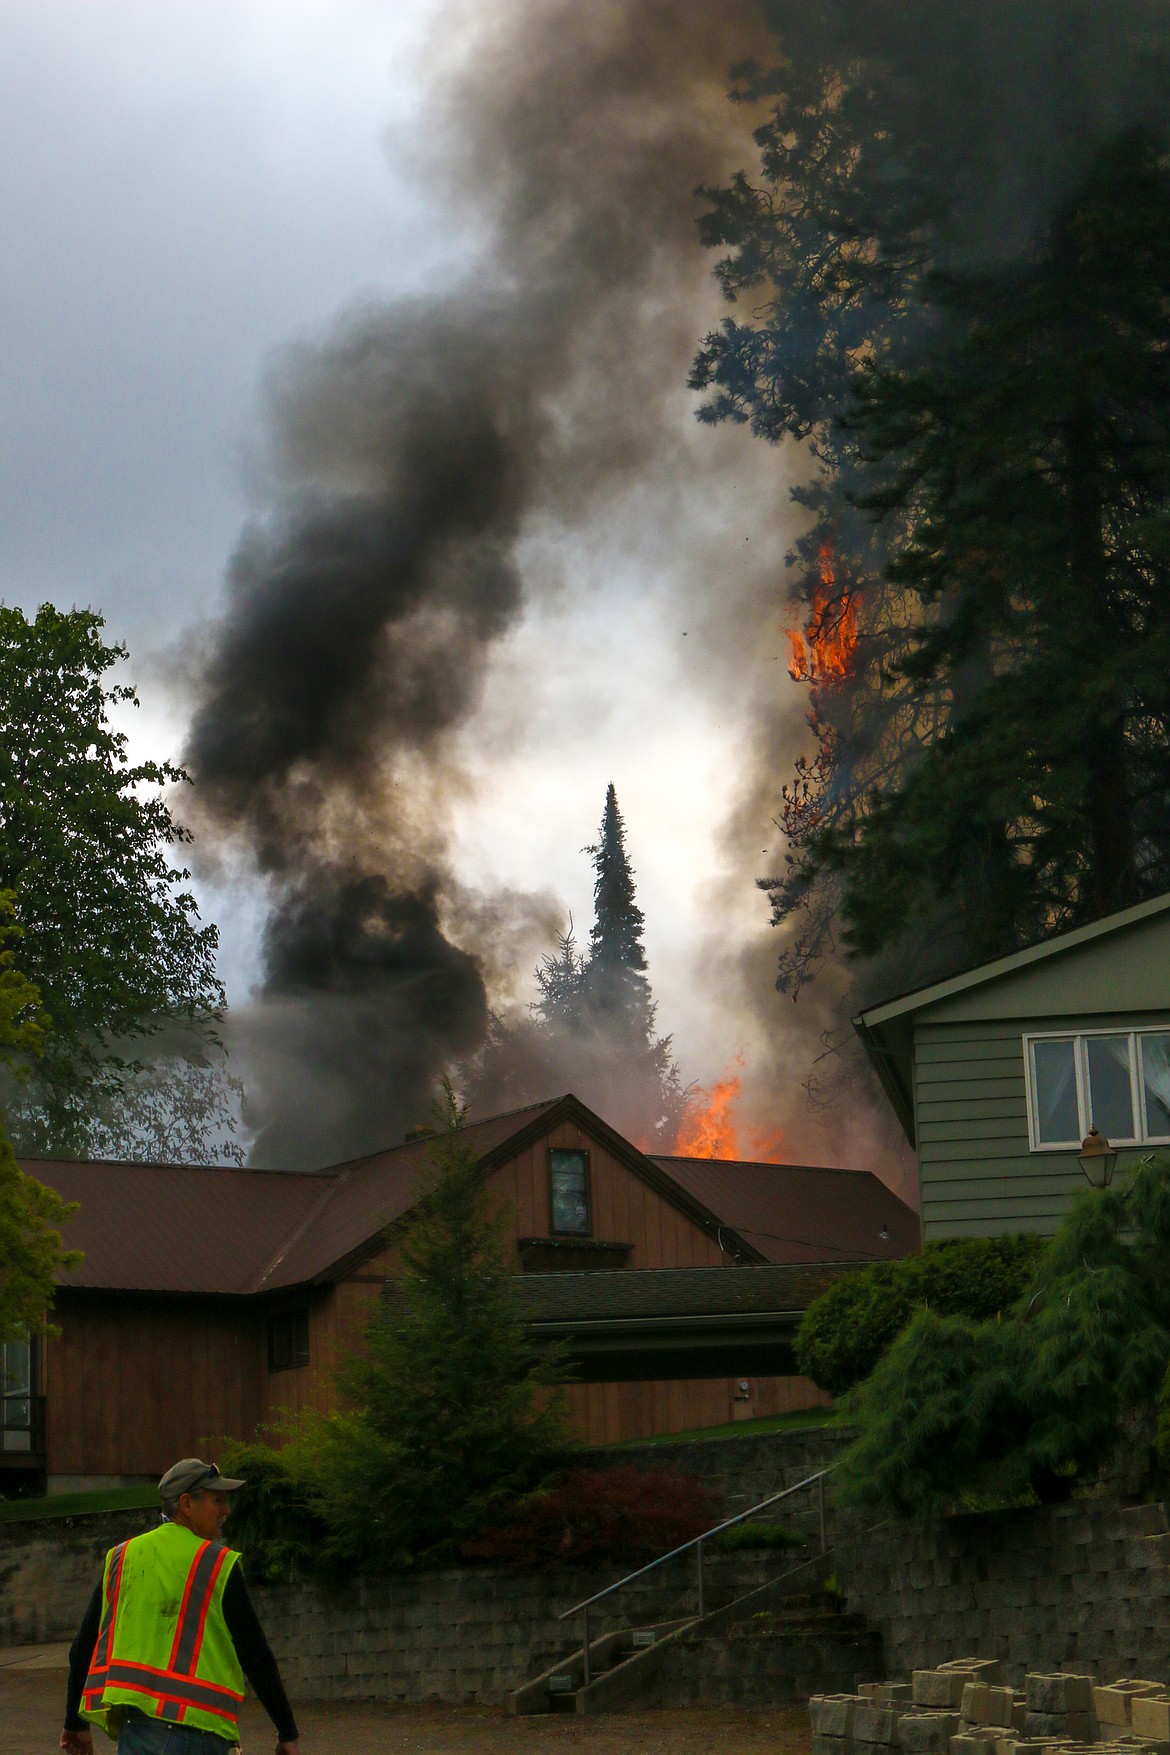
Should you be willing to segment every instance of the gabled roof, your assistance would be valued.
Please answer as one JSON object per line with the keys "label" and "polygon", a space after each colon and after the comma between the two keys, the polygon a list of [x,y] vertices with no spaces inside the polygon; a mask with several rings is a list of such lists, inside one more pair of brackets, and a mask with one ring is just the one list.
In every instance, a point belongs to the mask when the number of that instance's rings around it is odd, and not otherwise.
{"label": "gabled roof", "polygon": [[975,988],[1004,978],[1037,963],[1061,956],[1091,942],[1150,920],[1170,909],[1169,892],[1101,918],[1085,926],[1074,929],[868,1008],[853,1020],[855,1027],[875,1028]]}
{"label": "gabled roof", "polygon": [[866,1171],[800,1165],[658,1156],[653,1161],[718,1218],[721,1228],[750,1245],[763,1260],[774,1263],[820,1263],[836,1260],[860,1262],[905,1256],[919,1248],[919,1217],[876,1176]]}
{"label": "gabled roof", "polygon": [[[62,1277],[63,1288],[237,1296],[283,1290],[340,1279],[382,1248],[386,1228],[410,1212],[430,1165],[430,1143],[425,1137],[315,1173],[133,1163],[26,1160],[26,1170],[81,1206],[65,1230],[65,1244],[85,1252],[80,1266]],[[906,1254],[918,1246],[917,1218],[876,1178],[865,1172],[646,1156],[572,1095],[567,1095],[466,1125],[464,1135],[485,1174],[570,1120],[725,1248],[729,1262],[782,1263],[864,1260]]]}
{"label": "gabled roof", "polygon": [[[424,1137],[336,1167],[329,1172],[332,1185],[327,1199],[284,1242],[278,1253],[264,1263],[249,1290],[262,1291],[325,1279],[344,1272],[353,1261],[378,1248],[386,1226],[403,1217],[412,1207],[430,1166],[430,1141]],[[552,1100],[466,1125],[462,1135],[485,1169],[521,1148],[527,1134],[541,1131],[561,1102]]]}
{"label": "gabled roof", "polygon": [[[867,1008],[851,1021],[911,1145],[916,1143],[913,1090],[914,1023],[921,1012],[953,1002],[977,1006],[978,1001],[966,998],[1001,981],[1006,985],[994,1002],[1000,1005],[1011,992],[1013,979],[1034,970],[1040,978],[1043,966],[1096,945],[1102,941],[1156,921],[1170,910],[1170,891],[1002,957]],[[1160,984],[1165,978],[1164,957],[1156,958],[1153,973]],[[1034,995],[1037,982],[1028,981],[1027,992]]]}

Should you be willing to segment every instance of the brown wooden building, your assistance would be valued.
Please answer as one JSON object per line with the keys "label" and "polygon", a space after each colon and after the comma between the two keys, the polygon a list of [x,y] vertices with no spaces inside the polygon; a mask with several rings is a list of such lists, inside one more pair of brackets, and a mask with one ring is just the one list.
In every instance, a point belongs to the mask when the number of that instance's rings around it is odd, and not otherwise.
{"label": "brown wooden building", "polygon": [[[247,1437],[287,1412],[333,1404],[335,1363],[359,1342],[373,1302],[399,1263],[386,1229],[409,1213],[429,1161],[425,1139],[315,1173],[100,1162],[28,1161],[24,1168],[80,1206],[65,1239],[85,1257],[61,1282],[54,1316],[61,1333],[29,1361],[25,1394],[10,1392],[0,1433],[0,1492],[33,1473],[56,1491],[157,1477],[178,1455],[212,1451],[223,1436]],[[590,1443],[647,1435],[810,1405],[820,1393],[794,1373],[790,1344],[801,1309],[843,1267],[906,1254],[919,1246],[917,1217],[869,1172],[648,1157],[570,1095],[468,1126],[492,1210],[506,1210],[533,1331],[568,1345],[578,1377],[569,1392],[576,1431]]]}

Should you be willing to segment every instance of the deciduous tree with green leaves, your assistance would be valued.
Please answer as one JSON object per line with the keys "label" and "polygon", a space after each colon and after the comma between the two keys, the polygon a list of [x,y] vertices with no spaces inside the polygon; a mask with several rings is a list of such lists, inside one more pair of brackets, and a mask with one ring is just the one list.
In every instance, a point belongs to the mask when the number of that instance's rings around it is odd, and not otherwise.
{"label": "deciduous tree with green leaves", "polygon": [[[76,1264],[81,1256],[62,1248],[60,1229],[75,1208],[65,1203],[55,1192],[20,1171],[11,1143],[0,1124],[0,1343],[45,1329],[59,1270]],[[14,900],[11,892],[0,891],[0,1062],[16,1080],[26,1078],[44,1043],[44,1023],[36,987],[15,965],[15,948],[22,935],[14,917]]]}
{"label": "deciduous tree with green leaves", "polygon": [[88,1155],[98,1112],[132,1099],[149,1038],[179,1025],[194,1038],[196,1055],[210,1047],[225,998],[216,970],[217,929],[201,924],[186,872],[171,852],[190,838],[171,813],[164,790],[186,781],[182,770],[166,762],[130,762],[125,732],[116,729],[110,713],[138,705],[134,688],[107,680],[126,652],[103,638],[103,618],[89,610],[62,611],[45,604],[31,620],[17,607],[0,606],[0,885],[13,893],[21,931],[20,966],[37,987],[45,1016],[41,1058],[31,1079],[4,1092],[13,1136],[22,1152]]}

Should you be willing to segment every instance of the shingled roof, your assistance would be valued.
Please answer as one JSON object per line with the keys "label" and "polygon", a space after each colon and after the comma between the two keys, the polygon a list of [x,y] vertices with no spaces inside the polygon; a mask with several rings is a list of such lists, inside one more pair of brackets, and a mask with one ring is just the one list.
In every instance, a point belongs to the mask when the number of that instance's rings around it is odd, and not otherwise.
{"label": "shingled roof", "polygon": [[641,1318],[800,1313],[843,1273],[865,1264],[767,1265],[555,1273],[523,1275],[518,1283],[527,1318],[534,1323],[630,1320]]}

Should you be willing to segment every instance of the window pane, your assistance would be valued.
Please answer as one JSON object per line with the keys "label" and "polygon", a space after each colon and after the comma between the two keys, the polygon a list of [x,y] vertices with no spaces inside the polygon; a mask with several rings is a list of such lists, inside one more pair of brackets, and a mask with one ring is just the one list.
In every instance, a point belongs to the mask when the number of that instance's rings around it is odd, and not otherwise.
{"label": "window pane", "polygon": [[1111,1141],[1136,1138],[1131,1095],[1129,1038],[1124,1036],[1086,1037],[1089,1085],[1090,1124]]}
{"label": "window pane", "polygon": [[552,1228],[554,1232],[588,1235],[590,1228],[587,1188],[587,1155],[584,1151],[551,1149]]}
{"label": "window pane", "polygon": [[25,1338],[0,1345],[0,1448],[10,1451],[28,1449],[31,1444],[31,1344]]}
{"label": "window pane", "polygon": [[1146,1111],[1146,1130],[1149,1137],[1170,1136],[1170,1033],[1144,1034],[1141,1039],[1141,1052]]}
{"label": "window pane", "polygon": [[1037,1140],[1043,1144],[1079,1143],[1081,1138],[1077,1100],[1074,1043],[1072,1039],[1035,1041],[1032,1045],[1035,1085]]}

